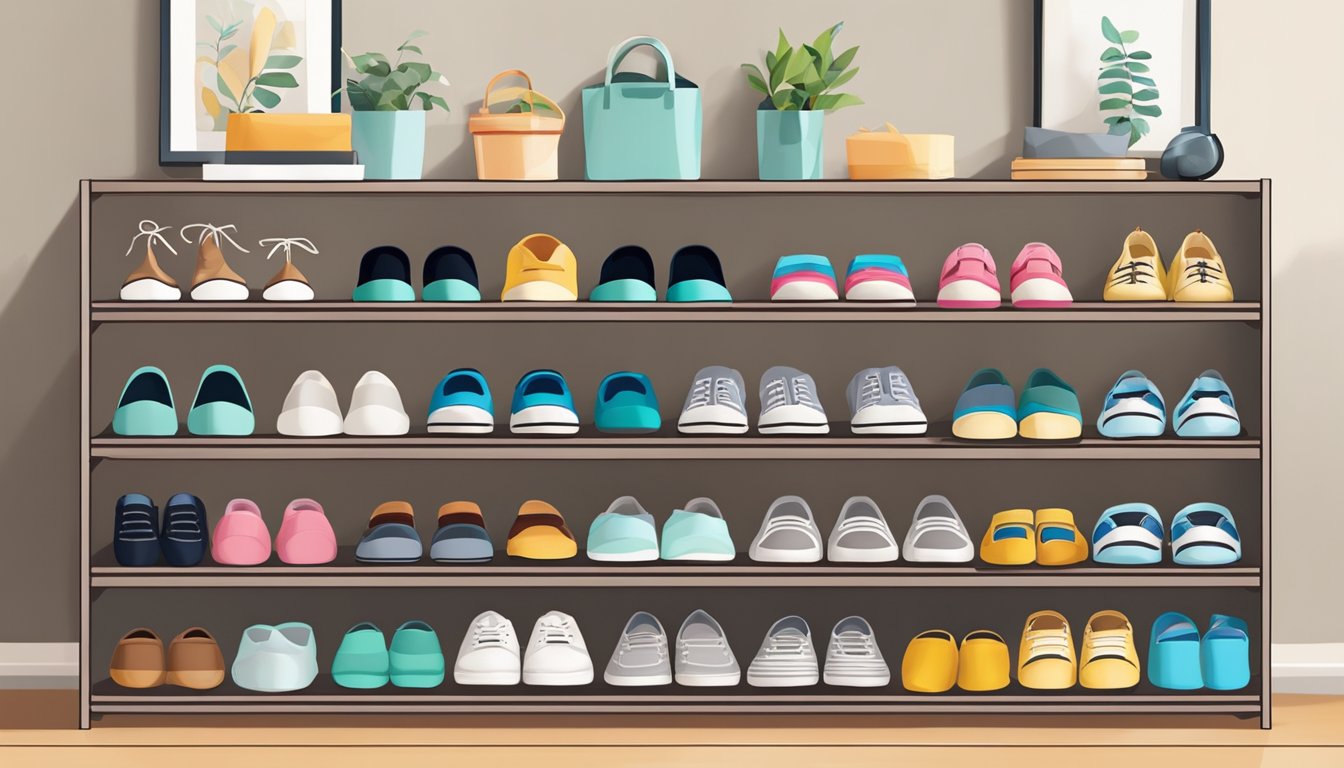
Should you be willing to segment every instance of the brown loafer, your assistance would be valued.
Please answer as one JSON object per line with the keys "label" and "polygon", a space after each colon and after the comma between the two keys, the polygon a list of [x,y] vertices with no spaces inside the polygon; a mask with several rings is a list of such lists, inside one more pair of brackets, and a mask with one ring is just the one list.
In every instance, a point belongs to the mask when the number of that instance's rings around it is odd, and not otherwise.
{"label": "brown loafer", "polygon": [[168,647],[167,660],[166,684],[200,690],[210,689],[222,684],[225,674],[225,665],[222,653],[215,639],[203,628],[193,626],[173,638]]}
{"label": "brown loafer", "polygon": [[130,631],[118,643],[114,651],[110,666],[110,677],[120,686],[139,689],[158,687],[165,682],[165,653],[162,640],[151,630],[143,627]]}

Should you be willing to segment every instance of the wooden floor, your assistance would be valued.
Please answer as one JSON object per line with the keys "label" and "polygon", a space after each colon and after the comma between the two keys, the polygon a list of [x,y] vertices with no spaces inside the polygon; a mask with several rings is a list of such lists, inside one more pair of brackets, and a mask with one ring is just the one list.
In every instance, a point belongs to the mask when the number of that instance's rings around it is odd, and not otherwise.
{"label": "wooden floor", "polygon": [[0,758],[0,767],[55,766],[210,768],[220,766],[256,768],[320,760],[323,768],[426,765],[552,768],[626,766],[649,768],[678,765],[787,768],[791,766],[916,766],[1009,768],[1050,765],[1104,768],[1208,765],[1212,768],[1339,768],[1344,765],[1344,697],[1282,696],[1275,698],[1275,729],[1263,732],[1255,721],[1220,717],[1126,717],[1123,727],[1094,716],[967,717],[704,717],[461,716],[438,718],[392,716],[311,718],[281,717],[212,717],[210,727],[201,727],[201,717],[107,716],[88,732],[72,729],[76,697],[70,691],[0,691],[0,729]]}

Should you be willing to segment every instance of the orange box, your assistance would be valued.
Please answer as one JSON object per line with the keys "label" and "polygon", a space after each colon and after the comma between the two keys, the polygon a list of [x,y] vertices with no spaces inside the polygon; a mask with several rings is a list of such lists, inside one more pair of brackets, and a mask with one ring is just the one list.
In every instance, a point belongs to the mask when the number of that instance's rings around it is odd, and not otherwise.
{"label": "orange box", "polygon": [[351,118],[348,114],[251,114],[229,114],[226,130],[226,152],[259,152],[352,151]]}

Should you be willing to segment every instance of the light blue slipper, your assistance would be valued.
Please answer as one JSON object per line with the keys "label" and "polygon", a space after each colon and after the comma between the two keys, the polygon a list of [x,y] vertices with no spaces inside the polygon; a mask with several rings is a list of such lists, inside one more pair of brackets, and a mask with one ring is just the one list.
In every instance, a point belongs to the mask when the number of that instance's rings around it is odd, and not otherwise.
{"label": "light blue slipper", "polygon": [[1175,690],[1195,690],[1203,687],[1204,683],[1201,671],[1201,647],[1198,629],[1193,620],[1178,612],[1167,612],[1158,617],[1153,624],[1148,651],[1147,674],[1149,681],[1157,687]]}
{"label": "light blue slipper", "polygon": [[1249,638],[1247,623],[1241,619],[1225,615],[1216,614],[1211,617],[1210,625],[1201,645],[1201,664],[1205,686],[1213,690],[1227,691],[1245,688],[1250,682]]}

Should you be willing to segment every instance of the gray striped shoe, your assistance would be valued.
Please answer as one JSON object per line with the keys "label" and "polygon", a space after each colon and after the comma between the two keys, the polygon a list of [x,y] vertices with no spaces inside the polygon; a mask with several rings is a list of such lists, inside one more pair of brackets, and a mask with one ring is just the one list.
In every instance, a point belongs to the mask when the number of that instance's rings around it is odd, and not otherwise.
{"label": "gray striped shoe", "polygon": [[767,633],[761,646],[748,668],[747,677],[748,684],[755,687],[792,687],[816,685],[819,680],[819,670],[809,626],[805,620],[798,616],[788,616],[776,622]]}

